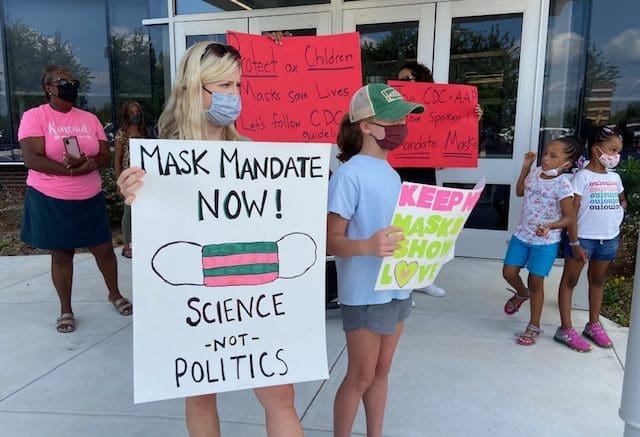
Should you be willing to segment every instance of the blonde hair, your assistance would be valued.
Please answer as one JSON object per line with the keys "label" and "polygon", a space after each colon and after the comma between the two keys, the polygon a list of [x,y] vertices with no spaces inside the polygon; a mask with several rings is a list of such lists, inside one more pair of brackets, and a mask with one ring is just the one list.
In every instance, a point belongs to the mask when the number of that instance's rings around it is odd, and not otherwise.
{"label": "blonde hair", "polygon": [[[202,88],[203,84],[215,82],[234,74],[241,69],[240,60],[231,53],[227,53],[220,57],[210,50],[205,57],[201,59],[207,48],[211,42],[204,41],[195,44],[186,51],[181,60],[171,94],[163,110],[158,122],[159,137],[166,139],[183,139],[206,140],[206,129],[208,122],[202,104]],[[224,127],[224,140],[237,140],[242,138],[233,125]]]}

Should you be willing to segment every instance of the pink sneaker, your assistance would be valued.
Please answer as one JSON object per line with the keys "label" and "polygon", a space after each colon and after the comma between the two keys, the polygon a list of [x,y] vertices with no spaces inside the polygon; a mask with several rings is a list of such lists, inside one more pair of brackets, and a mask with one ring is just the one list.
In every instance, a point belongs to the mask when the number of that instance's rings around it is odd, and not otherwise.
{"label": "pink sneaker", "polygon": [[560,343],[564,343],[569,347],[579,352],[588,352],[592,350],[592,346],[587,342],[576,332],[574,328],[567,329],[563,329],[559,327],[556,332],[554,336],[554,340]]}
{"label": "pink sneaker", "polygon": [[612,342],[611,340],[599,322],[597,322],[592,324],[591,323],[587,323],[583,332],[583,335],[594,342],[597,346],[604,348],[608,348],[612,347]]}

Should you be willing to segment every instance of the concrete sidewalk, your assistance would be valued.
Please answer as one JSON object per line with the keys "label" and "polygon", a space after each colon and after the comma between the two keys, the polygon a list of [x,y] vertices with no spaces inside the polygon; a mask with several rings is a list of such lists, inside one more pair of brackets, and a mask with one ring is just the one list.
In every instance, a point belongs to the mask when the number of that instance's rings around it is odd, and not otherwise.
{"label": "concrete sidewalk", "polygon": [[[547,301],[543,315],[544,334],[533,348],[516,345],[513,332],[522,331],[528,320],[529,305],[510,319],[501,311],[507,296],[499,262],[458,258],[446,265],[436,282],[449,292],[443,299],[414,293],[416,306],[406,325],[392,369],[384,436],[402,437],[419,436],[621,436],[625,425],[618,417],[628,330],[602,319],[616,346],[609,350],[595,348],[591,353],[580,354],[554,342],[552,336],[559,323],[556,295],[561,268],[556,266],[547,282]],[[49,256],[0,257],[0,318],[4,327],[0,333],[0,437],[106,436],[185,436],[183,401],[175,400],[134,405],[132,387],[132,345],[131,318],[119,316],[106,301],[106,289],[90,254],[76,255],[74,283],[74,309],[78,326],[75,334],[58,334],[53,326],[59,307],[49,276]],[[337,309],[327,311],[327,339],[330,379],[296,385],[296,403],[307,437],[331,436],[333,399],[346,368],[345,342]],[[218,395],[223,435],[243,437],[265,436],[263,413],[251,390]],[[121,287],[125,296],[131,297],[130,260],[119,257]],[[361,408],[354,429],[354,435],[365,435],[364,415]],[[574,325],[581,329],[588,316],[584,311],[574,311]]]}

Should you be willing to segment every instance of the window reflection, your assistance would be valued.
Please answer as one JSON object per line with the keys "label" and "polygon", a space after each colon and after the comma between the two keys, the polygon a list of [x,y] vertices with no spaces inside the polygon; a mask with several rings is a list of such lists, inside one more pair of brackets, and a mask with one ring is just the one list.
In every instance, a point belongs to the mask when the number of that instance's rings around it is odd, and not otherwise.
{"label": "window reflection", "polygon": [[[474,229],[495,230],[507,230],[510,195],[510,185],[487,184],[484,189],[481,196],[465,224],[464,228]],[[458,183],[443,183],[445,187],[464,189],[473,189],[476,184]]]}
{"label": "window reflection", "polygon": [[40,82],[45,66],[51,64],[62,65],[70,69],[80,82],[80,94],[76,105],[93,113],[104,123],[112,121],[110,70],[104,48],[107,47],[106,15],[105,4],[101,1],[79,9],[77,2],[70,0],[58,0],[55,7],[51,7],[51,2],[47,0],[34,0],[27,2],[20,0],[6,0],[4,4],[6,45],[8,64],[7,77],[10,85],[11,115],[14,128],[13,140],[17,145],[17,129],[21,115],[25,110],[43,103],[45,98]]}
{"label": "window reflection", "polygon": [[586,39],[582,36],[586,33],[589,10],[588,2],[563,0],[552,2],[550,10],[544,89],[551,91],[544,93],[542,103],[542,114],[540,138],[540,147],[561,135],[573,135],[579,132],[580,120],[580,107],[585,75]]}
{"label": "window reflection", "polygon": [[417,52],[419,21],[387,23],[358,25],[356,29],[360,34],[360,40],[363,75],[363,83],[385,83],[389,80],[395,80],[398,71],[407,61],[417,61]]}
{"label": "window reflection", "polygon": [[169,33],[168,25],[156,25],[145,27],[148,34],[150,46],[149,52],[150,60],[149,66],[150,70],[150,88],[151,92],[150,101],[150,106],[144,109],[150,114],[148,119],[152,124],[154,131],[159,117],[161,113],[166,99],[170,95],[171,87],[171,77]]}
{"label": "window reflection", "polygon": [[305,28],[303,29],[282,29],[262,31],[262,36],[272,32],[281,31],[286,36],[317,36],[317,28]]}
{"label": "window reflection", "polygon": [[[168,17],[168,2],[165,0],[147,0],[147,4],[148,12],[142,17],[147,18],[163,18]],[[136,3],[132,2],[129,0],[130,3]]]}
{"label": "window reflection", "polygon": [[322,4],[328,4],[331,0],[176,0],[176,14],[208,13],[212,12],[239,11],[259,9],[265,9],[282,7],[299,6]]}
{"label": "window reflection", "polygon": [[209,41],[227,45],[227,41],[226,34],[202,34],[200,35],[186,35],[186,48],[188,48],[195,44],[199,42],[205,41]]}
{"label": "window reflection", "polygon": [[120,112],[124,103],[130,100],[137,101],[145,112],[145,119],[153,126],[161,113],[165,93],[165,86],[170,84],[170,72],[168,46],[168,25],[142,27],[141,18],[147,15],[147,5],[141,2],[132,2],[128,0],[110,0],[109,7],[110,17],[110,48],[113,71],[114,123],[107,123],[105,130],[111,141],[119,122]]}
{"label": "window reflection", "polygon": [[522,14],[457,18],[453,19],[452,26],[449,83],[465,83],[478,86],[479,100],[484,112],[480,133],[480,147],[479,156],[489,158],[512,158],[516,110],[522,24]]}
{"label": "window reflection", "polygon": [[[624,155],[640,156],[640,52],[637,45],[640,40],[640,25],[638,19],[640,15],[640,4],[635,0],[620,0],[615,2],[594,1],[592,5],[586,74],[584,114],[586,127],[582,128],[586,132],[591,124],[604,124],[618,127],[622,134]],[[601,17],[611,17],[606,20]]]}
{"label": "window reflection", "polygon": [[[21,160],[21,152],[18,146],[12,144],[11,133],[12,132],[8,96],[6,88],[6,76],[5,68],[4,51],[0,51],[0,138],[0,161],[8,161]],[[0,47],[4,47],[2,32],[0,34]]]}
{"label": "window reflection", "polygon": [[562,134],[576,134],[584,140],[593,126],[599,124],[618,127],[622,134],[624,145],[622,155],[640,157],[640,71],[640,56],[635,48],[640,37],[640,26],[637,19],[640,13],[640,3],[634,0],[623,0],[612,2],[597,0],[586,2],[575,0],[552,0],[549,24],[540,141],[540,148],[550,140]]}

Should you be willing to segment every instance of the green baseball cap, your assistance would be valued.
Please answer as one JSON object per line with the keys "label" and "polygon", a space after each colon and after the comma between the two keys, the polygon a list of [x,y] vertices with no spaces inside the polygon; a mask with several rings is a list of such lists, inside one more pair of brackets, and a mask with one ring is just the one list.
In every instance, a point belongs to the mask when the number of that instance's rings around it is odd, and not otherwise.
{"label": "green baseball cap", "polygon": [[425,107],[420,104],[407,102],[397,90],[385,84],[375,83],[364,86],[355,93],[351,99],[349,109],[349,118],[352,123],[363,120],[367,118],[374,118],[384,121],[393,121],[401,119],[411,113],[424,113]]}

